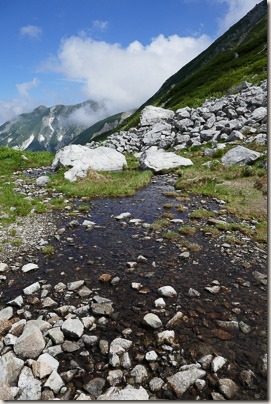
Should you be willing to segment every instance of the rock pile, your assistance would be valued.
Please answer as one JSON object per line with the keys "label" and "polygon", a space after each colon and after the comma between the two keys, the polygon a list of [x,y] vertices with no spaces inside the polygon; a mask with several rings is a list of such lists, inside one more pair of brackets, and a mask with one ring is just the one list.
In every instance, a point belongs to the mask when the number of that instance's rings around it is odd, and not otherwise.
{"label": "rock pile", "polygon": [[143,151],[155,145],[160,149],[166,150],[172,148],[177,151],[192,146],[199,146],[211,141],[216,146],[218,141],[228,143],[239,141],[245,144],[256,143],[264,144],[268,141],[266,136],[267,128],[267,81],[265,80],[258,86],[246,82],[226,95],[219,99],[213,97],[205,101],[201,107],[195,108],[186,107],[179,109],[175,112],[161,108],[151,106],[147,106],[143,109],[139,125],[126,131],[121,131],[113,134],[101,143],[92,142],[87,145],[94,148],[101,144],[121,152],[131,153]]}
{"label": "rock pile", "polygon": [[[213,385],[212,399],[232,399],[237,395],[239,388],[235,381],[225,376],[225,371],[230,365],[229,359],[211,353],[202,356],[199,360],[192,363],[187,362],[182,348],[176,341],[174,328],[182,322],[185,315],[178,313],[164,325],[158,314],[163,313],[163,309],[155,309],[145,315],[141,322],[154,336],[153,350],[146,347],[144,352],[138,352],[134,358],[134,342],[128,338],[132,329],[125,329],[120,337],[112,338],[104,337],[98,332],[114,319],[114,311],[113,302],[109,299],[98,295],[97,291],[89,289],[83,279],[65,284],[61,282],[55,285],[49,284],[41,280],[24,288],[21,295],[9,302],[7,306],[0,311],[0,334],[1,338],[0,379],[1,385],[0,400],[50,400],[54,399],[71,400],[142,400],[157,399],[162,392],[169,398],[180,398],[193,386],[197,399],[208,383]],[[157,291],[163,298],[173,300],[177,298],[177,293],[171,285],[165,285]],[[34,306],[37,314],[33,320],[28,304]],[[262,357],[262,368],[266,373],[266,358]],[[158,378],[157,373],[162,365],[164,369]],[[61,369],[62,361],[66,361],[65,370]],[[74,299],[81,302],[75,305],[70,302]],[[248,382],[253,385],[253,374]],[[82,380],[79,389],[77,380]],[[112,278],[111,285],[117,284]],[[95,358],[103,358],[100,362]]]}

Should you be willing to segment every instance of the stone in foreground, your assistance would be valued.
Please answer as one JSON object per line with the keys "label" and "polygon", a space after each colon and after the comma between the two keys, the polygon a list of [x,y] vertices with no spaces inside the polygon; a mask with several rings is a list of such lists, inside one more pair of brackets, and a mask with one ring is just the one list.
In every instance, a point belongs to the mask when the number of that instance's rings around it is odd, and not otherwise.
{"label": "stone in foreground", "polygon": [[117,400],[119,401],[124,400],[130,400],[128,401],[137,400],[143,401],[145,400],[149,400],[149,396],[146,390],[142,387],[141,386],[137,389],[129,385],[127,385],[124,389],[120,389],[116,387],[113,387],[109,388],[105,394],[101,395],[96,399],[99,400],[106,400],[104,401]]}
{"label": "stone in foreground", "polygon": [[222,164],[226,166],[237,165],[244,165],[252,162],[258,159],[261,155],[261,153],[254,151],[242,146],[237,146],[227,152],[222,158],[221,160]]}
{"label": "stone in foreground", "polygon": [[207,373],[203,370],[195,367],[191,367],[191,368],[187,370],[181,371],[172,376],[168,377],[167,380],[169,385],[177,396],[179,399],[183,394],[190,386],[194,384],[197,379],[203,378],[206,374]]}
{"label": "stone in foreground", "polygon": [[62,166],[67,167],[73,167],[64,174],[65,178],[72,182],[76,181],[77,179],[86,177],[89,170],[102,171],[121,171],[127,164],[125,157],[117,151],[108,147],[99,147],[95,149],[91,149],[85,146],[79,145],[69,145],[58,151],[52,164],[52,169],[56,170]]}
{"label": "stone in foreground", "polygon": [[172,152],[166,152],[161,149],[159,149],[155,146],[153,146],[144,152],[143,152],[140,158],[140,169],[150,169],[156,173],[158,173],[164,170],[168,170],[179,167],[183,166],[187,166],[194,165],[190,159],[179,156]]}

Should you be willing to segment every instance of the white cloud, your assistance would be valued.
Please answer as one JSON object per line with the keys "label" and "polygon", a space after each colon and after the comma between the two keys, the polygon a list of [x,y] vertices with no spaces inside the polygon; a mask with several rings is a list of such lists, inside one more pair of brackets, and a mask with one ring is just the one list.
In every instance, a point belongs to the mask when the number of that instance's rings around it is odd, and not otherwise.
{"label": "white cloud", "polygon": [[101,105],[102,108],[96,111],[95,111],[88,105],[86,105],[72,112],[65,121],[66,124],[70,125],[71,123],[77,125],[88,127],[101,120],[105,118],[109,115],[105,106]]}
{"label": "white cloud", "polygon": [[27,100],[22,98],[14,98],[16,99],[0,100],[0,125],[1,125],[10,120],[14,118],[20,114],[32,111],[36,106],[31,100]]}
{"label": "white cloud", "polygon": [[33,88],[37,87],[39,84],[40,83],[38,79],[37,78],[33,78],[30,82],[26,82],[19,84],[16,85],[17,89],[19,93],[22,97],[28,97],[29,95],[29,91]]}
{"label": "white cloud", "polygon": [[101,32],[105,32],[108,28],[109,24],[108,21],[97,20],[93,20],[92,23],[92,28]]}
{"label": "white cloud", "polygon": [[110,114],[138,107],[157,91],[164,82],[168,78],[205,49],[212,42],[210,37],[203,35],[198,38],[173,35],[167,38],[163,34],[153,39],[148,45],[144,46],[138,41],[134,41],[125,48],[116,43],[112,44],[96,40],[83,36],[73,36],[62,41],[57,57],[46,61],[42,69],[61,72],[67,80],[84,80],[86,84],[82,85],[82,90],[85,97],[105,103]]}
{"label": "white cloud", "polygon": [[40,27],[32,25],[28,25],[20,28],[20,35],[23,36],[29,37],[35,39],[39,39],[42,33],[42,29]]}
{"label": "white cloud", "polygon": [[226,3],[228,7],[228,9],[224,17],[218,20],[219,29],[218,31],[218,35],[222,34],[243,17],[257,4],[261,2],[261,0],[212,0],[221,3]]}

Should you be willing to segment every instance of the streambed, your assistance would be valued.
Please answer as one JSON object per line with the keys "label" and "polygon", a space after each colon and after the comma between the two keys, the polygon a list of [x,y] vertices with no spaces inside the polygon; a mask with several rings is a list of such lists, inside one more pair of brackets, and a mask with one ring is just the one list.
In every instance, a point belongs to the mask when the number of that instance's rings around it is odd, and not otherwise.
{"label": "streambed", "polygon": [[[256,376],[252,386],[243,386],[235,399],[266,399],[266,380],[259,371],[259,358],[267,352],[267,286],[255,279],[254,272],[266,273],[266,252],[258,248],[248,238],[243,245],[228,245],[221,239],[204,234],[198,224],[195,236],[189,236],[189,241],[200,245],[200,251],[190,250],[186,258],[180,245],[164,238],[165,229],[159,233],[153,232],[148,225],[160,219],[163,213],[170,211],[175,219],[183,220],[183,224],[191,224],[190,213],[198,207],[213,210],[218,216],[224,205],[212,199],[191,196],[189,201],[183,202],[187,209],[182,212],[176,209],[178,202],[162,193],[174,191],[175,176],[170,175],[155,177],[147,187],[138,191],[134,197],[93,200],[89,202],[73,200],[75,210],[81,204],[89,204],[89,211],[82,212],[78,210],[76,216],[71,217],[68,212],[56,213],[55,218],[58,228],[64,231],[57,239],[52,235],[50,245],[54,246],[55,253],[50,257],[38,252],[34,258],[40,269],[24,274],[19,271],[8,271],[6,283],[0,285],[3,305],[21,294],[24,287],[36,281],[42,281],[53,286],[60,282],[66,283],[83,279],[88,288],[113,302],[114,311],[106,325],[97,326],[94,334],[109,341],[121,336],[124,330],[131,329],[128,339],[133,340],[132,359],[136,365],[142,353],[156,348],[154,332],[142,325],[142,318],[149,312],[156,311],[164,324],[180,310],[186,318],[175,329],[176,341],[189,363],[198,360],[201,356],[209,353],[223,356],[231,362],[231,366],[224,370],[224,375],[241,384],[240,375],[242,370],[252,370]],[[92,351],[92,361],[80,355],[80,351],[61,355],[61,371],[66,370],[72,358],[79,360],[81,366],[94,375],[103,377],[108,367],[97,346]],[[176,298],[166,298],[166,308],[159,311],[154,308],[154,301],[159,298],[158,289],[166,285],[173,286],[177,293]],[[68,304],[82,306],[87,299],[80,299],[75,293],[68,295],[52,293],[52,297],[61,305]],[[217,320],[243,322],[249,326],[249,333],[238,330],[225,330],[217,325]],[[165,377],[173,373],[175,364],[164,360],[152,372],[152,377]],[[210,379],[206,388],[200,395],[201,399],[210,399],[210,393],[214,390]],[[35,318],[42,312],[39,304],[30,304],[28,308]],[[83,224],[84,219],[95,222],[95,227],[89,232]],[[173,399],[177,398],[162,390],[156,398]],[[181,399],[193,399],[197,394],[191,388]],[[204,288],[220,284],[219,293],[213,294]],[[82,388],[87,376],[73,382],[76,388]],[[200,293],[200,297],[189,297],[188,292],[191,287]],[[131,216],[120,221],[115,218],[123,212],[129,212]],[[170,231],[177,232],[182,223],[171,223]],[[26,253],[20,264],[29,263],[29,258]],[[140,283],[141,287],[133,289],[131,283]],[[120,278],[114,286],[110,280]],[[103,274],[108,274],[104,281],[100,280]],[[137,262],[133,268],[129,262]],[[129,222],[134,219],[141,220]]]}

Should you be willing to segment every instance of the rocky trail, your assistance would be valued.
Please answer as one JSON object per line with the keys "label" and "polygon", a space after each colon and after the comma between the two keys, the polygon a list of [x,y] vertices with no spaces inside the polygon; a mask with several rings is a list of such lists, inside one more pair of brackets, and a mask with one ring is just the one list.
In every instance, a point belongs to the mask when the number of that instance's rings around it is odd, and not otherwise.
{"label": "rocky trail", "polygon": [[[244,234],[238,234],[241,243],[228,244],[226,238],[229,233],[222,233],[216,237],[202,230],[204,226],[218,220],[232,222],[236,219],[227,213],[224,201],[191,195],[189,200],[183,201],[186,209],[178,210],[178,200],[169,196],[174,191],[175,175],[154,175],[152,182],[133,197],[87,201],[74,199],[69,202],[73,207],[36,221],[43,225],[37,234],[35,225],[28,224],[29,236],[35,243],[1,257],[0,356],[0,382],[2,386],[0,400],[41,400],[145,400],[152,399],[177,400],[222,400],[227,399],[246,400],[267,399],[267,253]],[[199,248],[185,248],[181,242],[165,238],[165,232],[178,232],[180,226],[191,225],[197,229],[194,235],[180,236],[183,241],[187,237],[191,245]],[[196,208],[206,208],[215,212],[215,219],[191,219],[190,215]],[[167,218],[167,229],[155,229],[151,224],[162,218]],[[47,243],[54,248],[54,254],[44,254],[39,249]],[[21,192],[27,193],[27,187],[18,183]],[[253,230],[254,221],[246,223]],[[36,192],[47,192],[38,188]]]}

